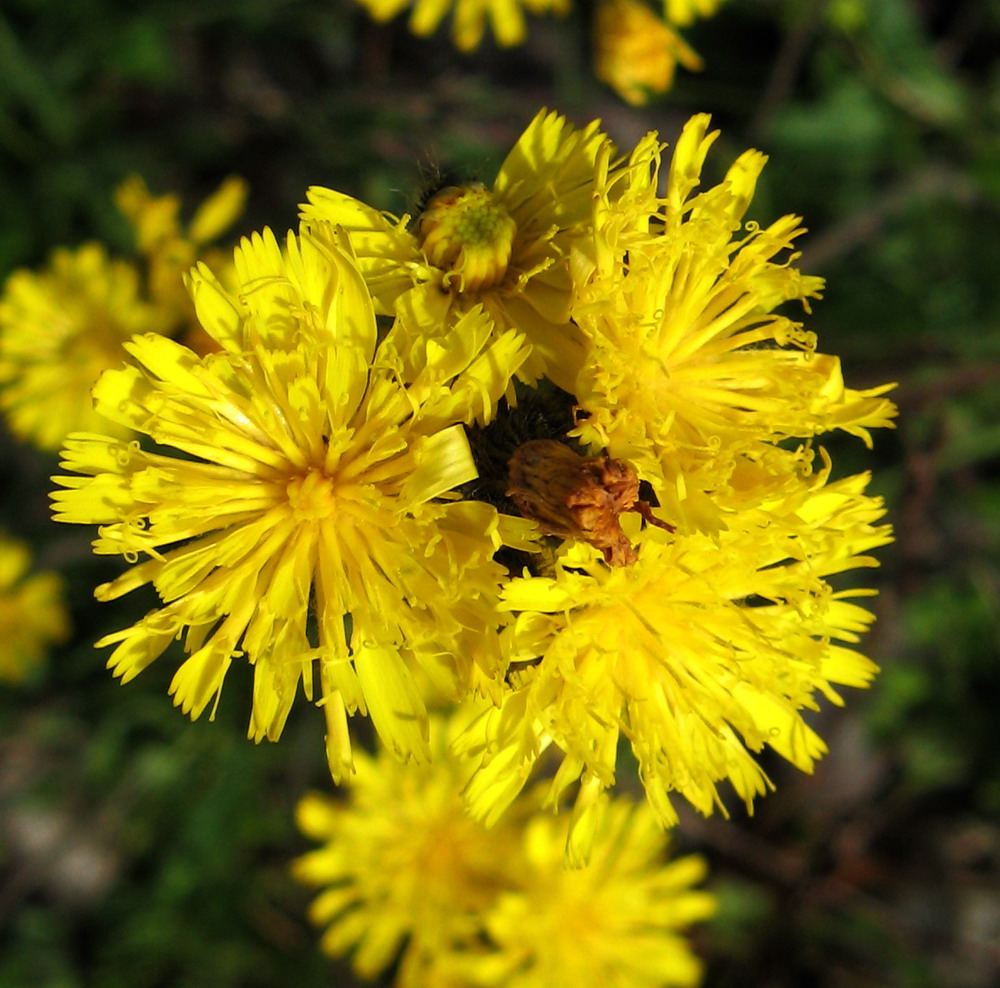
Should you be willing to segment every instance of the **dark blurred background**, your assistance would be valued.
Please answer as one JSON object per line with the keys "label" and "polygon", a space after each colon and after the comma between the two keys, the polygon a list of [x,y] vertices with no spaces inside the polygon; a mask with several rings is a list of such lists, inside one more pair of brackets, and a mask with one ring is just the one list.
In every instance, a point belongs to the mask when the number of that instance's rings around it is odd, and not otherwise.
{"label": "dark blurred background", "polygon": [[[1000,259],[1000,7],[998,0],[732,0],[685,34],[707,63],[646,108],[629,108],[591,76],[590,7],[580,4],[566,20],[530,18],[527,44],[502,52],[488,39],[473,57],[454,52],[445,26],[428,40],[412,38],[403,21],[380,27],[347,0],[74,0],[4,0],[0,8],[0,274],[43,264],[51,248],[98,238],[124,254],[132,250],[129,229],[112,204],[113,187],[134,171],[156,192],[178,191],[192,208],[229,173],[251,183],[249,208],[234,234],[291,226],[308,184],[331,185],[398,213],[412,206],[437,168],[488,180],[537,108],[550,105],[581,125],[598,116],[623,147],[653,128],[671,143],[690,113],[709,110],[723,133],[707,165],[713,179],[749,145],[771,155],[751,211],[762,221],[793,211],[807,218],[801,268],[829,279],[809,321],[825,351],[841,354],[848,383],[857,387],[898,380],[899,428],[876,436],[874,454],[852,439],[829,441],[838,474],[872,468],[874,490],[887,498],[898,542],[880,553],[878,620],[866,650],[884,669],[874,688],[817,718],[831,750],[813,778],[768,761],[777,789],[749,819],[735,803],[731,822],[685,814],[675,846],[707,854],[721,914],[695,936],[708,965],[707,987],[986,988],[1000,984]],[[51,524],[45,498],[56,459],[2,437],[3,524],[38,550],[38,566],[67,573],[76,635],[21,687],[0,687],[0,987],[137,988],[350,985],[347,973],[321,957],[304,913],[310,894],[291,883],[286,864],[308,846],[292,826],[292,805],[306,788],[325,784],[318,710],[296,709],[279,746],[245,741],[250,675],[234,665],[215,722],[187,723],[165,696],[172,666],[163,660],[125,688],[111,679],[91,642],[149,607],[148,599],[94,605],[92,587],[119,567],[89,555],[90,532]]]}

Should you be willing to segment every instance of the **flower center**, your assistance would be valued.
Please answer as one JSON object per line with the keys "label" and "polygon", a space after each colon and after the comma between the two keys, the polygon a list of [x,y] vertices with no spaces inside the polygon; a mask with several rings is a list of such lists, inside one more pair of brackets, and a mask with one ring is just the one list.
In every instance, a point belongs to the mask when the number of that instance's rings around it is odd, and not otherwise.
{"label": "flower center", "polygon": [[421,216],[418,229],[425,255],[430,263],[446,272],[443,280],[444,288],[457,293],[474,293],[492,288],[503,280],[512,254],[513,240],[517,230],[516,223],[503,206],[493,201],[491,194],[480,182],[466,186],[445,188],[434,196]]}
{"label": "flower center", "polygon": [[303,476],[296,476],[289,481],[286,489],[289,503],[296,521],[300,522],[321,520],[328,517],[334,513],[336,502],[333,480],[318,470],[313,470]]}

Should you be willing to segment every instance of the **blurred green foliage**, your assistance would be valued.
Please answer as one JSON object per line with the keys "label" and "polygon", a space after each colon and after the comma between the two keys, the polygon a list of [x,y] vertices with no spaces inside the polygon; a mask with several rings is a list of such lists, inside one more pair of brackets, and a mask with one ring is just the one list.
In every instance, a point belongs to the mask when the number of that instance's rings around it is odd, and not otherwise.
{"label": "blurred green foliage", "polygon": [[[899,428],[868,452],[854,442],[831,441],[839,471],[872,468],[899,538],[881,557],[879,617],[868,651],[885,669],[872,692],[821,718],[832,751],[811,780],[769,764],[778,788],[750,820],[685,820],[677,842],[709,855],[722,914],[698,939],[709,961],[708,986],[873,986],[986,988],[1000,977],[1000,604],[1000,2],[987,0],[735,0],[688,32],[707,69],[680,77],[673,93],[642,111],[624,106],[590,77],[586,5],[565,22],[532,21],[524,48],[459,56],[445,36],[414,40],[401,24],[374,26],[346,0],[80,1],[8,0],[0,11],[0,272],[41,263],[53,246],[99,238],[128,251],[128,232],[110,202],[114,185],[135,170],[157,191],[178,190],[192,206],[230,172],[251,180],[251,205],[241,230],[289,227],[308,184],[332,185],[392,210],[411,209],[426,175],[445,167],[487,178],[538,106],[553,105],[581,124],[598,115],[624,146],[652,127],[670,141],[689,112],[710,110],[723,130],[716,172],[749,145],[771,155],[752,209],[762,219],[796,211],[808,221],[801,267],[828,278],[827,293],[808,320],[855,387],[898,380]],[[291,806],[307,787],[325,785],[318,722],[295,712],[280,745],[255,747],[244,740],[249,685],[234,667],[215,722],[188,723],[169,705],[166,659],[124,688],[111,680],[90,642],[144,610],[142,601],[96,606],[90,591],[115,568],[88,555],[87,534],[56,529],[47,519],[43,497],[54,462],[3,438],[4,523],[34,542],[41,566],[62,568],[70,582],[77,637],[23,688],[0,691],[0,985],[46,988],[323,985],[352,983],[319,955],[304,913],[309,894],[290,883],[286,863],[306,846],[292,827]]]}

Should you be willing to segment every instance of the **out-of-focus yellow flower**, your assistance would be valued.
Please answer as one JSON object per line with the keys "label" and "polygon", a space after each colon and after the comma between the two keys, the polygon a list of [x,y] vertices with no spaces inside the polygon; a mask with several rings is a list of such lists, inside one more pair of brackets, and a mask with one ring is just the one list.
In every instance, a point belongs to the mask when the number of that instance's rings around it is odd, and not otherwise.
{"label": "out-of-focus yellow flower", "polygon": [[516,327],[532,346],[532,353],[517,373],[530,382],[544,375],[570,391],[583,358],[580,337],[569,318],[572,297],[571,254],[590,220],[596,157],[607,140],[595,122],[579,131],[558,114],[542,111],[536,116],[507,157],[491,189],[478,184],[445,189],[435,196],[413,226],[408,215],[397,219],[344,194],[319,187],[311,188],[301,214],[307,222],[327,221],[348,229],[365,278],[380,312],[405,315],[416,337],[430,338],[450,347],[454,338],[456,321],[476,305],[482,305],[499,334]]}
{"label": "out-of-focus yellow flower", "polygon": [[[17,270],[7,278],[0,301],[0,404],[13,434],[46,450],[56,450],[70,431],[96,429],[106,425],[94,411],[90,391],[103,370],[120,365],[126,357],[121,345],[134,334],[166,331],[169,322],[161,309],[146,302],[141,295],[139,272],[131,262],[110,259],[102,246],[92,242],[74,250],[57,249],[43,271]],[[116,435],[127,435],[127,430],[116,426]]]}
{"label": "out-of-focus yellow flower", "polygon": [[615,984],[627,988],[697,985],[701,967],[683,936],[687,927],[714,912],[714,898],[691,887],[705,876],[704,862],[695,857],[666,861],[666,839],[648,808],[612,800],[600,815],[590,867],[573,870],[566,868],[567,820],[539,813],[534,795],[522,796],[500,824],[488,829],[465,814],[460,791],[472,767],[454,756],[448,745],[468,715],[462,709],[448,720],[431,717],[432,761],[426,766],[403,766],[383,753],[374,757],[358,752],[356,777],[342,801],[311,793],[300,802],[297,813],[300,829],[324,846],[297,859],[292,868],[298,880],[321,889],[309,912],[314,923],[325,928],[321,945],[332,956],[350,955],[353,967],[361,977],[374,978],[399,961],[394,983],[398,988],[545,988],[555,985]]}
{"label": "out-of-focus yellow flower", "polygon": [[603,162],[596,195],[590,269],[580,260],[578,290],[572,317],[587,340],[587,359],[574,387],[581,416],[575,435],[594,450],[628,462],[654,487],[666,520],[710,530],[811,472],[811,438],[838,428],[870,441],[869,429],[890,425],[896,407],[883,396],[893,384],[859,391],[845,387],[838,357],[816,352],[816,336],[776,309],[784,302],[818,297],[824,282],[795,268],[794,240],[803,232],[799,216],[785,216],[766,227],[743,221],[766,157],[755,150],[740,154],[720,184],[698,192],[703,161],[719,132],[708,133],[709,116],[697,115],[687,123],[674,151],[663,197],[658,192],[661,147],[654,133],[641,140],[625,169]]}
{"label": "out-of-focus yellow flower", "polygon": [[682,27],[688,26],[700,18],[707,18],[713,16],[725,0],[663,0],[664,17],[670,23]]}
{"label": "out-of-focus yellow flower", "polygon": [[153,452],[100,435],[74,434],[64,448],[62,466],[78,475],[55,478],[63,489],[53,495],[57,520],[100,525],[95,552],[122,555],[136,566],[95,592],[102,601],[151,583],[164,602],[140,621],[97,642],[117,645],[107,664],[126,683],[181,637],[188,653],[169,689],[182,710],[196,718],[218,696],[231,661],[244,655],[255,669],[249,734],[254,740],[278,738],[299,687],[324,707],[331,772],[338,781],[352,770],[346,714],[367,711],[389,748],[403,758],[427,758],[426,713],[408,666],[418,660],[448,667],[456,695],[499,670],[496,604],[503,568],[491,560],[502,539],[497,511],[483,503],[440,500],[477,474],[460,421],[477,401],[489,406],[510,376],[487,347],[486,316],[473,309],[458,327],[475,346],[425,360],[421,374],[404,386],[391,359],[381,359],[372,304],[347,242],[331,229],[319,225],[279,246],[270,231],[243,242],[235,259],[241,291],[231,297],[203,265],[191,279],[199,320],[222,351],[202,357],[163,336],[144,335],[126,345],[134,365],[104,374],[94,391],[99,413],[179,453]]}
{"label": "out-of-focus yellow flower", "polygon": [[0,671],[0,681],[14,683],[22,681],[42,658],[50,646],[64,641],[69,635],[69,621],[63,597],[63,581],[58,574],[51,572],[28,574],[32,557],[27,546],[0,534]]}
{"label": "out-of-focus yellow flower", "polygon": [[434,32],[450,9],[454,8],[452,38],[455,45],[461,51],[468,52],[477,48],[482,40],[487,20],[499,46],[508,47],[523,43],[526,33],[523,9],[537,15],[549,13],[564,15],[570,8],[570,0],[357,0],[378,21],[388,21],[410,6],[414,8],[409,23],[410,31],[417,36],[427,36]]}
{"label": "out-of-focus yellow flower", "polygon": [[677,63],[692,71],[699,71],[703,66],[702,60],[674,29],[664,22],[641,0],[601,0],[597,7],[594,24],[595,76],[608,84],[627,102],[633,105],[645,105],[651,93],[664,93],[672,87]]}
{"label": "out-of-focus yellow flower", "polygon": [[807,773],[826,748],[799,711],[815,708],[817,694],[840,704],[834,685],[867,686],[877,669],[853,647],[873,616],[851,599],[872,595],[868,589],[834,589],[828,579],[850,569],[877,565],[867,552],[892,540],[889,527],[875,524],[884,512],[881,500],[865,495],[866,475],[827,484],[825,470],[796,493],[733,516],[728,529],[714,536],[640,528],[638,515],[623,515],[620,523],[638,552],[633,565],[609,568],[597,549],[584,542],[565,542],[550,576],[514,578],[504,589],[503,606],[518,615],[507,639],[510,688],[499,709],[486,709],[458,745],[464,753],[482,756],[483,765],[467,789],[472,812],[488,821],[497,818],[528,777],[538,756],[550,745],[559,750],[562,762],[551,783],[549,802],[557,806],[567,786],[581,778],[573,840],[585,858],[594,822],[589,810],[600,791],[614,785],[620,735],[629,738],[649,800],[663,826],[677,822],[668,794],[678,792],[705,815],[724,805],[716,784],[727,779],[747,806],[770,785],[751,754],[769,746]]}
{"label": "out-of-focus yellow flower", "polygon": [[103,370],[119,366],[127,357],[121,343],[141,333],[172,334],[193,323],[194,312],[182,277],[199,256],[213,258],[223,273],[233,262],[204,248],[242,212],[247,188],[241,179],[229,179],[203,204],[185,231],[178,220],[180,204],[177,196],[152,197],[141,179],[134,176],[117,189],[116,202],[136,229],[138,246],[148,265],[147,284],[143,285],[137,263],[109,258],[103,246],[92,242],[76,249],[57,249],[43,271],[17,270],[7,279],[0,302],[0,405],[14,434],[47,450],[56,450],[70,431],[114,430],[116,435],[128,434],[95,415],[90,391]]}
{"label": "out-of-focus yellow flower", "polygon": [[484,916],[500,892],[516,879],[522,814],[514,814],[490,830],[467,816],[460,792],[469,770],[449,754],[447,746],[453,728],[439,717],[431,717],[432,760],[427,766],[404,766],[383,751],[376,758],[360,751],[355,754],[356,775],[343,801],[313,793],[300,800],[296,813],[302,832],[325,845],[295,861],[292,872],[303,883],[323,889],[309,910],[312,921],[326,929],[320,944],[326,953],[337,957],[351,952],[352,966],[361,977],[373,978],[400,958],[396,986],[431,988],[452,984],[443,971],[451,955],[477,949]]}
{"label": "out-of-focus yellow flower", "polygon": [[214,250],[208,246],[235,222],[245,208],[248,189],[245,180],[234,176],[227,178],[211,196],[203,202],[185,229],[180,220],[181,199],[177,194],[153,196],[141,176],[132,175],[119,186],[115,194],[116,205],[135,229],[138,251],[148,260],[148,297],[168,314],[174,329],[191,324],[194,316],[190,298],[184,286],[184,275],[200,259],[219,272],[231,259],[231,253]]}
{"label": "out-of-focus yellow flower", "polygon": [[703,879],[707,870],[702,858],[690,856],[667,862],[665,855],[667,840],[648,808],[625,800],[612,801],[602,814],[587,867],[566,868],[567,821],[547,814],[534,816],[524,830],[520,886],[503,893],[486,918],[486,939],[494,949],[483,956],[468,955],[461,966],[469,981],[455,982],[481,988],[548,988],[565,985],[614,985],[623,988],[691,988],[701,983],[702,966],[684,935],[690,925],[713,916],[716,906],[713,895],[692,887]]}

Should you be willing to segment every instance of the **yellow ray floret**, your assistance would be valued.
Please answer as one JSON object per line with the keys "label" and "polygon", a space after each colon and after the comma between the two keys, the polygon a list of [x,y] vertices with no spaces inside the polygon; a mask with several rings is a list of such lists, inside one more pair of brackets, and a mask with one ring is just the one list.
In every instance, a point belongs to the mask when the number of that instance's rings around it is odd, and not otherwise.
{"label": "yellow ray floret", "polygon": [[[221,352],[202,357],[164,337],[140,336],[127,345],[134,365],[104,374],[94,392],[98,410],[111,420],[150,437],[163,451],[150,451],[103,436],[81,434],[68,439],[61,464],[75,475],[55,478],[64,489],[53,494],[57,520],[100,525],[95,551],[121,555],[137,565],[96,592],[106,601],[151,583],[164,603],[136,624],[97,643],[115,646],[108,665],[126,682],[157,658],[178,637],[189,654],[173,678],[170,691],[183,711],[197,718],[218,696],[230,662],[243,657],[255,667],[250,737],[277,739],[299,687],[325,707],[331,772],[339,779],[351,769],[345,714],[367,711],[389,747],[403,758],[426,758],[426,715],[410,670],[413,662],[449,657],[454,693],[467,691],[476,675],[495,677],[498,669],[496,600],[503,571],[491,558],[501,539],[497,513],[487,505],[439,500],[476,474],[465,433],[452,416],[464,394],[484,392],[485,405],[497,398],[476,362],[489,351],[470,351],[442,372],[432,362],[409,387],[378,357],[372,305],[345,241],[330,230],[289,238],[283,253],[270,233],[244,242],[237,256],[242,292],[231,299],[203,268],[192,280],[196,306]],[[478,631],[476,648],[467,648],[468,630]],[[469,333],[484,343],[488,335],[473,326]]]}

